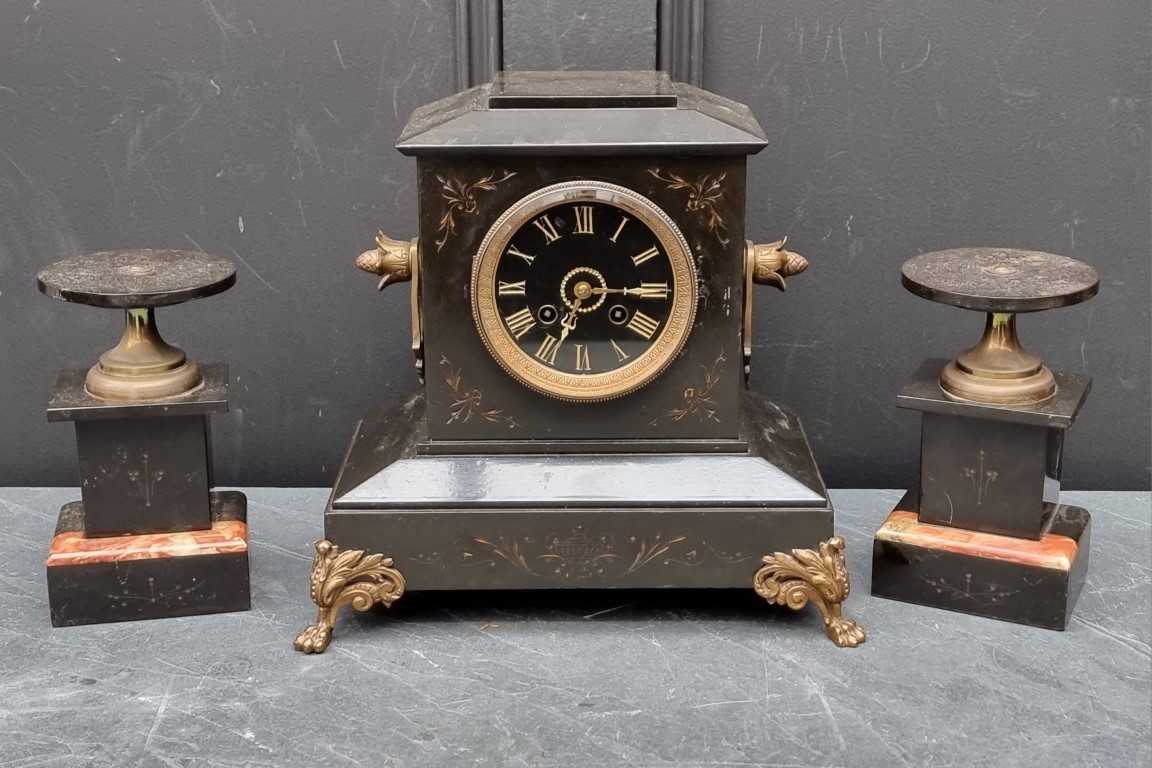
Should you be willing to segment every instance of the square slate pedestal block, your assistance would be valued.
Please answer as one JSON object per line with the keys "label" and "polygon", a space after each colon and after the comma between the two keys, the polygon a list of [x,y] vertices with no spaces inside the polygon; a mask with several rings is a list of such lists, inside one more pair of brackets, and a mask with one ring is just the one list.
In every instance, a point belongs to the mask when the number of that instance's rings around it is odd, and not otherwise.
{"label": "square slate pedestal block", "polygon": [[47,411],[50,422],[71,421],[75,423],[82,500],[85,507],[85,534],[91,536],[173,532],[210,528],[209,502],[212,474],[208,414],[227,411],[227,367],[222,364],[202,364],[203,387],[185,395],[159,400],[128,403],[111,402],[93,397],[85,390],[85,369],[62,371]]}
{"label": "square slate pedestal block", "polygon": [[60,626],[243,610],[250,608],[245,496],[238,492],[213,492],[208,414],[228,411],[227,367],[221,363],[200,365],[204,385],[184,395],[123,404],[95,398],[85,390],[85,369],[63,371],[48,408],[48,420],[75,422],[82,500],[64,505],[46,562],[52,625]]}
{"label": "square slate pedestal block", "polygon": [[898,395],[898,406],[923,412],[919,486],[908,493],[877,532],[874,542],[872,591],[874,595],[1053,629],[1064,629],[1081,587],[1087,565],[1090,516],[1086,510],[1058,504],[1065,430],[1071,427],[1091,387],[1090,377],[1056,372],[1057,393],[1045,402],[1023,406],[979,403],[948,398],[938,384],[945,360],[927,360]]}

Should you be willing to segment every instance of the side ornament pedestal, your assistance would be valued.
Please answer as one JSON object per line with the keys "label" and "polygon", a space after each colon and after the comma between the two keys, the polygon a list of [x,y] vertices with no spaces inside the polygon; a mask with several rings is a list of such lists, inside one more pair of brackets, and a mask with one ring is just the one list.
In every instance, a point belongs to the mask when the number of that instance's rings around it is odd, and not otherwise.
{"label": "side ornament pedestal", "polygon": [[988,313],[982,340],[952,360],[928,359],[912,377],[897,397],[897,406],[922,412],[919,484],[901,499],[874,537],[872,592],[876,596],[1056,630],[1065,629],[1082,587],[1088,566],[1091,520],[1087,510],[1059,503],[1065,433],[1076,419],[1092,385],[1089,376],[1051,371],[1018,343],[1015,315],[1076,304],[1095,296],[1100,278],[1091,267],[1069,258],[1039,252],[989,248],[970,248],[923,254],[904,263],[902,284],[913,293],[937,302]]}
{"label": "side ornament pedestal", "polygon": [[198,364],[159,337],[154,308],[214,295],[235,284],[235,266],[223,259],[198,252],[132,250],[89,254],[61,261],[42,270],[36,280],[41,291],[54,299],[124,310],[125,326],[119,345],[103,353],[92,368],[62,371],[46,413],[50,422],[74,422],[82,499],[63,505],[45,563],[52,625],[63,626],[248,610],[250,601],[246,496],[237,491],[213,491],[209,415],[228,410],[228,371],[223,363]]}

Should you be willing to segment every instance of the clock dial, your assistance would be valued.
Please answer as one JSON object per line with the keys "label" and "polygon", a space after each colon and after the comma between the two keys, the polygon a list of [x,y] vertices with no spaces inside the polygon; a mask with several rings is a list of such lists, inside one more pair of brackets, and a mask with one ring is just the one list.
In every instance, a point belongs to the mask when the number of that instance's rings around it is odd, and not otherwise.
{"label": "clock dial", "polygon": [[544,188],[518,202],[493,226],[477,254],[472,283],[473,310],[481,336],[497,361],[518,380],[537,391],[568,400],[601,400],[626,394],[648,383],[670,363],[686,341],[696,303],[695,269],[685,242],[670,218],[646,198],[622,187],[591,181],[559,184]]}

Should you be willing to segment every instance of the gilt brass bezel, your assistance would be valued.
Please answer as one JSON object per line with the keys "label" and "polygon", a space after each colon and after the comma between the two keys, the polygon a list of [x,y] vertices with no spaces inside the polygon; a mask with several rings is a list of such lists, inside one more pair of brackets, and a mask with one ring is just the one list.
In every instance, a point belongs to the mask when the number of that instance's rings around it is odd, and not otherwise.
{"label": "gilt brass bezel", "polygon": [[[653,202],[632,190],[613,184],[591,180],[556,183],[535,191],[513,204],[493,225],[481,243],[473,263],[471,290],[473,316],[482,341],[498,364],[519,382],[537,392],[562,400],[582,402],[594,402],[616,398],[634,392],[650,382],[666,369],[681,351],[690,333],[695,314],[698,294],[696,269],[688,243],[671,218]],[[672,305],[668,318],[651,346],[630,363],[600,374],[569,374],[542,365],[523,350],[505,327],[497,306],[497,267],[511,240],[522,227],[551,208],[582,201],[596,202],[613,206],[633,216],[654,234],[668,257],[673,277]]]}

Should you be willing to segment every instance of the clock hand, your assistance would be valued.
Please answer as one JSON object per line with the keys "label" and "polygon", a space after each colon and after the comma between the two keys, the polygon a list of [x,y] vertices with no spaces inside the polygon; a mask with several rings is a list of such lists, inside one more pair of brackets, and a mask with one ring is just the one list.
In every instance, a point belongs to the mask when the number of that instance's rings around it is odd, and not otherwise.
{"label": "clock hand", "polygon": [[667,298],[668,287],[662,284],[657,286],[649,286],[643,285],[639,287],[621,288],[601,288],[595,287],[591,288],[591,292],[596,295],[620,293],[642,297],[653,298]]}
{"label": "clock hand", "polygon": [[582,298],[576,298],[572,306],[571,310],[565,318],[561,320],[561,325],[562,329],[556,346],[558,347],[564,342],[570,331],[575,328],[578,317],[577,311],[580,307],[582,302]]}

